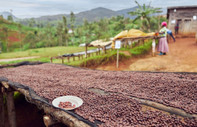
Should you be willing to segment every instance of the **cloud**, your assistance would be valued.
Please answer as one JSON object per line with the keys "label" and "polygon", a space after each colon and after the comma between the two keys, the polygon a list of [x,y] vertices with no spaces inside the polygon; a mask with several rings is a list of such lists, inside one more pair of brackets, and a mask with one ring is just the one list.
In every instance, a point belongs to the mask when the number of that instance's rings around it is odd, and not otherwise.
{"label": "cloud", "polygon": [[21,7],[23,8],[36,7],[41,5],[32,2],[28,2],[16,1],[0,1],[1,8],[4,7],[11,7],[9,8],[14,7],[12,8],[17,7]]}
{"label": "cloud", "polygon": [[[1,4],[0,12],[5,11],[10,11],[10,9],[12,9],[14,15],[20,18],[28,17],[32,17],[32,16],[36,17],[44,15],[63,14],[68,14],[72,11],[75,13],[92,9],[98,7],[103,7],[108,8],[114,10],[119,10],[133,7],[137,5],[134,0],[0,0],[0,6]],[[147,5],[151,1],[151,6],[158,7],[178,6],[193,5],[197,5],[197,0],[165,0],[165,2],[163,2],[163,0],[137,0],[141,5],[145,3]]]}

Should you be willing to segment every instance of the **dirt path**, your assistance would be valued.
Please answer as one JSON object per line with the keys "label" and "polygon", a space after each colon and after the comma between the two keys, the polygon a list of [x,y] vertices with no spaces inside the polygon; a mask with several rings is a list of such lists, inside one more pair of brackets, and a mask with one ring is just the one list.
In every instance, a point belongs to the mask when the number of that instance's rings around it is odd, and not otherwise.
{"label": "dirt path", "polygon": [[0,59],[0,62],[7,62],[19,60],[31,59],[35,58],[39,58],[39,56],[35,56],[31,57],[25,57],[19,58],[5,59]]}
{"label": "dirt path", "polygon": [[115,63],[104,66],[101,66],[96,69],[103,70],[117,70],[136,71],[156,71],[175,72],[197,72],[197,45],[194,38],[178,38],[175,43],[171,42],[169,45],[170,51],[167,55],[163,56],[156,55],[158,56],[154,57],[151,57],[153,56],[149,55],[144,58],[133,58],[127,61],[120,63],[120,68],[118,69],[116,69],[116,67]]}

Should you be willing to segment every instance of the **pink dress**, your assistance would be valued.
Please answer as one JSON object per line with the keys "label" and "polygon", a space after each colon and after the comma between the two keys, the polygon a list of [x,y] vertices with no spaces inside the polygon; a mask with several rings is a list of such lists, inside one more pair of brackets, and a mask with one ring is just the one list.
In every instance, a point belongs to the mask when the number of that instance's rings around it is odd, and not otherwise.
{"label": "pink dress", "polygon": [[169,52],[169,49],[166,36],[167,36],[167,29],[168,28],[164,27],[160,30],[160,32],[164,32],[165,33],[160,36],[162,36],[159,40],[158,51],[164,53]]}

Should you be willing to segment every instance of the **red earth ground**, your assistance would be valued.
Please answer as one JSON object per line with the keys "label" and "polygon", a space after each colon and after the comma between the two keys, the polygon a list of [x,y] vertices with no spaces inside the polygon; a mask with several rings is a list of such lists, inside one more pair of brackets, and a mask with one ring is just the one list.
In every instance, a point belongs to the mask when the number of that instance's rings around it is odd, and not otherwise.
{"label": "red earth ground", "polygon": [[103,70],[114,70],[133,71],[155,71],[174,72],[197,72],[197,43],[195,42],[195,38],[177,38],[175,43],[171,41],[169,44],[169,46],[170,52],[165,55],[161,56],[157,55],[154,57],[150,54],[142,58],[132,58],[126,61],[124,61],[120,62],[120,65],[118,69],[116,67],[116,63],[112,63],[107,65],[97,67],[96,69]]}

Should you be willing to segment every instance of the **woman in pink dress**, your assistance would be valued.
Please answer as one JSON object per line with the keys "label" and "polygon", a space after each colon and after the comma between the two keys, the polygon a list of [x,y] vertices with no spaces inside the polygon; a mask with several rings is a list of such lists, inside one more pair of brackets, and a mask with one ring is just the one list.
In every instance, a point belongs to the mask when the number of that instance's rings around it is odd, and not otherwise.
{"label": "woman in pink dress", "polygon": [[166,22],[162,22],[161,26],[162,24],[162,28],[159,32],[160,36],[158,50],[160,52],[159,55],[166,55],[167,52],[169,52],[169,49],[167,41],[167,30],[166,26],[167,28],[167,23]]}

